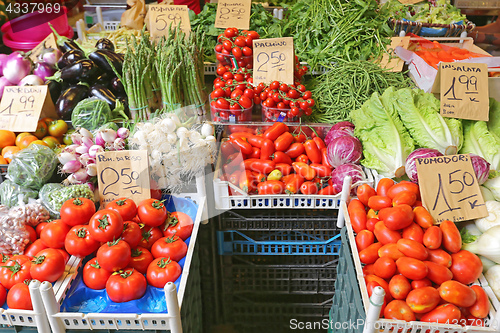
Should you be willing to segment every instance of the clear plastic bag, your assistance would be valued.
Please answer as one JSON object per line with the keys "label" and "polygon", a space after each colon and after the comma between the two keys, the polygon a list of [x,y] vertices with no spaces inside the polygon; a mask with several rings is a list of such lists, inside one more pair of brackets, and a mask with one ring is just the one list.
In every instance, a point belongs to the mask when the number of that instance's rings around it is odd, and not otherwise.
{"label": "clear plastic bag", "polygon": [[20,197],[23,203],[28,203],[29,198],[36,199],[38,196],[38,192],[35,190],[15,184],[15,183],[8,179],[5,179],[0,185],[0,203],[10,208],[18,204]]}
{"label": "clear plastic bag", "polygon": [[83,197],[94,201],[94,196],[92,191],[87,184],[80,184],[78,185],[72,185],[53,190],[48,191],[44,191],[42,200],[45,207],[49,211],[50,215],[56,218],[60,217],[59,213],[61,208],[65,201],[74,198]]}
{"label": "clear plastic bag", "polygon": [[59,183],[48,183],[44,185],[43,186],[39,192],[39,197],[43,205],[47,210],[52,218],[57,219],[60,217],[59,211],[55,209],[55,205],[50,203],[52,202],[51,201],[49,197],[50,193],[61,189],[65,186]]}
{"label": "clear plastic bag", "polygon": [[38,190],[51,178],[58,162],[56,154],[49,148],[41,145],[33,144],[19,152],[9,165],[7,174],[7,178],[19,185],[33,189]]}
{"label": "clear plastic bag", "polygon": [[90,97],[92,98],[87,98],[79,102],[73,110],[71,120],[74,128],[78,128],[82,127],[91,131],[96,129],[103,124],[108,123],[112,117],[112,113],[108,103],[95,97]]}
{"label": "clear plastic bag", "polygon": [[28,204],[22,204],[18,206],[15,206],[10,209],[9,213],[12,217],[17,218],[23,219],[24,223],[29,225],[35,228],[40,222],[45,222],[50,219],[50,215],[47,209],[41,204],[41,200],[34,200],[30,199]]}

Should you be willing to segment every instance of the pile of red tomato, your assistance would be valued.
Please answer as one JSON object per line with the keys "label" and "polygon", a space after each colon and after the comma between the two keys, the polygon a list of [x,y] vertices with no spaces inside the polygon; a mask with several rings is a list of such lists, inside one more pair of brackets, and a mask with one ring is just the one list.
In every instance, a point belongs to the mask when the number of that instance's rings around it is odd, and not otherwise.
{"label": "pile of red tomato", "polygon": [[385,289],[385,296],[380,315],[385,318],[409,321],[419,320],[423,322],[480,326],[484,325],[483,319],[489,314],[489,301],[487,295],[481,286],[471,284],[477,280],[482,271],[482,261],[474,254],[461,248],[462,243],[460,232],[452,221],[444,221],[439,226],[434,224],[433,218],[421,204],[418,184],[405,181],[395,184],[393,180],[384,177],[378,184],[376,190],[367,184],[361,185],[357,190],[357,199],[352,199],[348,206],[349,215],[353,229],[357,234],[355,239],[360,261],[364,264],[363,271],[369,296],[377,285]]}
{"label": "pile of red tomato", "polygon": [[88,261],[83,270],[83,282],[91,289],[106,289],[110,299],[115,302],[123,302],[143,297],[148,284],[154,287],[163,288],[166,283],[176,281],[182,270],[177,262],[186,256],[188,247],[184,241],[190,237],[193,227],[193,221],[189,216],[181,212],[168,212],[161,201],[154,199],[147,199],[137,205],[130,199],[123,198],[112,201],[103,209],[96,212],[94,202],[83,197],[66,201],[61,208],[61,219],[50,222],[42,222],[34,229],[28,226],[32,243],[26,248],[23,255],[3,256],[3,264],[0,268],[0,304],[5,303],[5,294],[9,308],[33,310],[27,284],[31,279],[54,282],[64,274],[66,263],[72,255],[83,258],[95,253],[95,257]]}
{"label": "pile of red tomato", "polygon": [[215,48],[216,58],[220,65],[224,66],[228,65],[234,68],[242,68],[253,69],[253,40],[261,38],[257,32],[244,30],[241,31],[236,28],[227,28],[224,32],[218,36],[218,42]]}
{"label": "pile of red tomato", "polygon": [[299,126],[293,131],[284,123],[276,122],[263,133],[255,133],[249,128],[238,128],[239,132],[233,132],[226,141],[221,144],[221,151],[223,163],[221,179],[230,182],[249,194],[295,194],[300,193],[310,195],[314,194],[327,195],[334,195],[338,193],[329,182],[332,169],[326,158],[326,147],[322,139],[313,132],[309,139]]}
{"label": "pile of red tomato", "polygon": [[309,116],[312,114],[312,108],[316,102],[311,98],[312,96],[311,91],[306,90],[305,86],[299,83],[293,85],[289,85],[275,81],[274,81],[260,93],[260,98],[262,102],[262,111],[265,121],[285,121],[289,122],[298,121],[300,117],[304,115]]}

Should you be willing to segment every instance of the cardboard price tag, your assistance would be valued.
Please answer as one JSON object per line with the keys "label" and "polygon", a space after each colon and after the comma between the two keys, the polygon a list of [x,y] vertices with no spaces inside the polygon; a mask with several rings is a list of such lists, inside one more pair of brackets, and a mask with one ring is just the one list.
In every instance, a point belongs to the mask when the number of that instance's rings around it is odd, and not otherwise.
{"label": "cardboard price tag", "polygon": [[137,204],[146,199],[150,199],[150,183],[148,159],[146,150],[128,150],[126,151],[110,151],[98,153],[96,162],[99,191],[101,204],[106,204],[120,197],[131,198]]}
{"label": "cardboard price tag", "polygon": [[381,60],[380,65],[383,68],[387,69],[392,72],[399,72],[403,69],[404,61],[397,56],[392,58],[389,56],[395,56],[394,51],[396,47],[400,46],[406,49],[408,48],[410,40],[409,35],[404,37],[391,37],[391,44],[387,45],[387,51],[390,53],[384,53]]}
{"label": "cardboard price tag", "polygon": [[34,48],[32,50],[30,57],[33,62],[36,62],[39,55],[44,48],[50,48],[57,49],[57,45],[56,40],[54,33],[50,33],[45,39]]}
{"label": "cardboard price tag", "polygon": [[294,54],[293,37],[286,37],[284,38],[277,38],[253,40],[253,67],[254,71],[253,75],[254,85],[258,85],[261,81],[266,84],[276,80],[288,84],[294,84]]}
{"label": "cardboard price tag", "polygon": [[48,91],[48,86],[44,85],[42,86],[6,86],[0,103],[0,129],[9,130],[15,132],[33,132],[36,130],[38,121],[40,117],[48,117],[57,118],[54,105]]}
{"label": "cardboard price tag", "polygon": [[488,69],[486,64],[460,63],[441,63],[438,73],[439,81],[436,77],[435,88],[439,83],[440,97],[440,112],[442,116],[457,118],[488,121],[489,117]]}
{"label": "cardboard price tag", "polygon": [[397,0],[401,3],[405,5],[412,5],[422,1],[423,0]]}
{"label": "cardboard price tag", "polygon": [[153,39],[168,35],[170,26],[174,27],[179,26],[181,30],[188,34],[191,30],[189,15],[189,8],[185,5],[163,5],[149,5],[149,22],[150,34]]}
{"label": "cardboard price tag", "polygon": [[447,220],[457,222],[480,218],[487,216],[488,214],[470,158],[469,154],[462,154],[460,155],[450,155],[438,157],[426,158],[417,158],[416,163],[420,189],[423,204],[433,217],[437,223]]}
{"label": "cardboard price tag", "polygon": [[251,4],[251,0],[218,0],[216,18],[214,26],[217,28],[224,28],[234,27],[240,29],[249,29],[250,24]]}

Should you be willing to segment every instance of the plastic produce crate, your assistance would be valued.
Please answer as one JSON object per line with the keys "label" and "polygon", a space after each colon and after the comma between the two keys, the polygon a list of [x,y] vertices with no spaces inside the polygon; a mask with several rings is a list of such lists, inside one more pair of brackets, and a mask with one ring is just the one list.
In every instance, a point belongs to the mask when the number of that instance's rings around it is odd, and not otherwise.
{"label": "plastic produce crate", "polygon": [[[181,310],[182,319],[174,312],[166,311],[163,303],[161,312],[155,312],[146,310],[142,312],[134,311],[123,311],[128,313],[118,313],[108,306],[108,310],[115,313],[106,313],[60,312],[67,306],[66,302],[71,301],[71,293],[74,286],[81,278],[78,274],[78,268],[74,268],[64,281],[64,286],[56,293],[56,297],[70,297],[63,302],[63,307],[48,311],[49,318],[53,331],[55,327],[66,330],[125,330],[129,331],[158,330],[170,330],[174,333],[179,333],[181,322],[185,332],[201,332],[201,296],[198,251],[196,245],[197,236],[205,205],[205,198],[194,194],[188,196],[195,201],[188,205],[186,198],[174,199],[175,210],[184,211],[184,206],[194,205],[195,209],[194,227],[189,242],[187,256],[180,261],[184,261],[182,275],[176,283],[173,293],[169,293],[166,300],[168,309],[174,300]],[[128,302],[130,306],[129,310],[135,306],[151,309],[156,305],[150,302],[165,303],[165,299],[156,298],[152,301],[148,300],[146,305],[139,303],[130,304],[135,301]],[[44,298],[45,307],[49,309],[54,307],[50,299]],[[166,201],[168,211],[173,211],[172,201]],[[150,294],[157,295],[158,291],[154,290]],[[107,301],[103,298],[95,304]],[[192,216],[191,209],[185,212]],[[85,298],[81,302],[88,302]],[[154,289],[158,288],[147,287]]]}
{"label": "plastic produce crate", "polygon": [[243,294],[247,293],[258,294],[314,294],[333,295],[336,276],[337,256],[223,256],[222,261],[222,287],[224,293]]}
{"label": "plastic produce crate", "polygon": [[[342,256],[345,260],[345,266],[339,259],[337,285],[341,298],[334,299],[334,319],[340,322],[340,328],[333,328],[332,332],[346,332],[345,326],[341,327],[344,322],[350,324],[349,320],[356,321],[365,317],[370,305],[370,301],[363,275],[362,268],[355,242],[354,234],[347,211],[347,205],[343,202],[341,206],[345,214],[345,226],[343,232],[347,237],[347,242],[343,242],[342,249],[350,249],[351,255],[345,251]],[[415,331],[433,333],[441,332],[452,333],[465,333],[498,332],[498,325],[500,317],[500,303],[482,273],[480,278],[474,283],[483,287],[489,298],[491,306],[490,313],[485,319],[485,323],[487,327],[467,326],[448,324],[427,323],[418,321],[406,322],[397,320],[379,319],[374,323],[374,327],[383,331],[388,332],[393,330],[399,333],[416,332]],[[352,325],[356,327],[352,332],[363,332],[363,325]],[[335,313],[335,308],[339,309],[338,313]],[[362,307],[358,306],[362,303]]]}

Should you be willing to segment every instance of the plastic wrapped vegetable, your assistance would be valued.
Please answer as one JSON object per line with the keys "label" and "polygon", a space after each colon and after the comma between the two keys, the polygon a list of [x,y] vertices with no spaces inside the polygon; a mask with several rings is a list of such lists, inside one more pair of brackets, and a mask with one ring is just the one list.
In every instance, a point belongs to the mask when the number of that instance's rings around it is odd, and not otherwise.
{"label": "plastic wrapped vegetable", "polygon": [[57,164],[57,158],[55,153],[50,148],[41,145],[33,144],[19,152],[9,165],[7,174],[7,178],[20,186],[27,187],[32,189],[39,190],[52,176]]}
{"label": "plastic wrapped vegetable", "polygon": [[10,208],[18,204],[20,196],[21,196],[23,202],[28,203],[29,198],[37,199],[38,195],[38,192],[29,188],[18,185],[6,178],[0,185],[0,200],[1,204],[6,206]]}
{"label": "plastic wrapped vegetable", "polygon": [[51,215],[59,218],[59,212],[64,202],[72,198],[76,198],[80,197],[87,198],[94,201],[94,196],[92,191],[89,186],[85,184],[80,185],[72,185],[48,192],[46,195],[44,194],[43,204],[49,211]]}
{"label": "plastic wrapped vegetable", "polygon": [[49,211],[43,207],[39,200],[30,200],[29,204],[22,204],[18,206],[12,207],[9,212],[10,215],[16,218],[22,218],[24,221],[24,223],[34,227],[38,225],[39,223],[44,222],[50,219]]}
{"label": "plastic wrapped vegetable", "polygon": [[89,130],[94,130],[98,128],[102,125],[110,121],[111,115],[111,110],[108,103],[100,99],[95,97],[91,97],[83,100],[78,103],[74,109],[71,118],[72,123],[75,128],[83,127]]}
{"label": "plastic wrapped vegetable", "polygon": [[8,213],[9,212],[5,213],[2,209],[2,213],[0,213],[0,252],[4,254],[19,254],[23,253],[24,249],[29,242],[29,234],[25,226],[24,219],[21,217],[16,217]]}
{"label": "plastic wrapped vegetable", "polygon": [[50,193],[61,189],[65,187],[61,184],[59,183],[47,183],[40,189],[39,193],[39,197],[42,203],[42,204],[47,210],[52,218],[59,218],[59,212],[53,212],[48,203],[50,202],[49,197]]}

